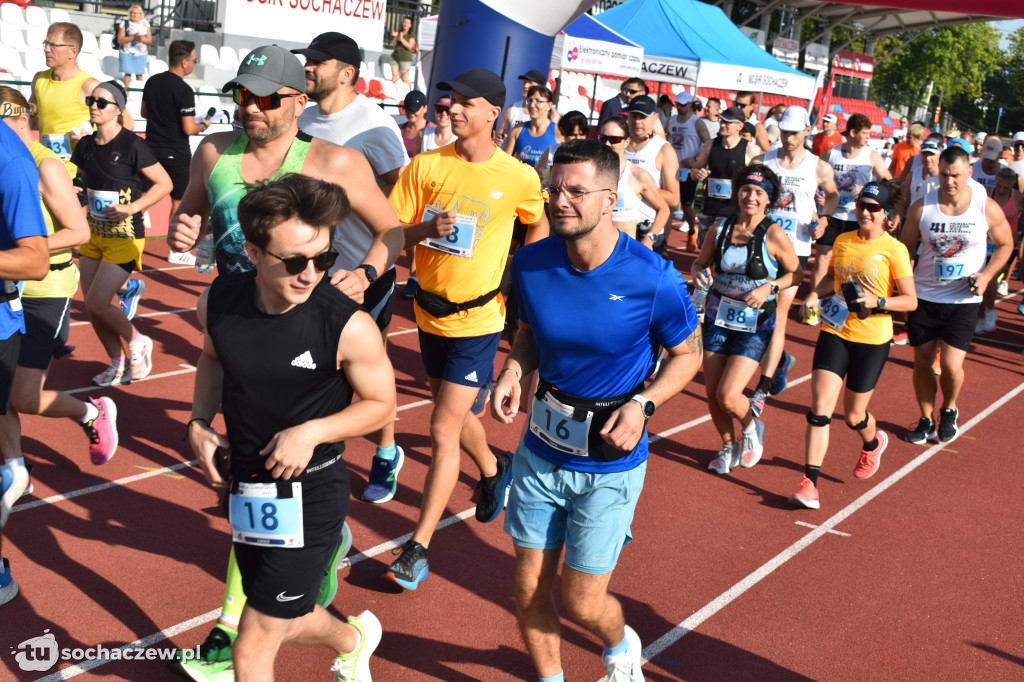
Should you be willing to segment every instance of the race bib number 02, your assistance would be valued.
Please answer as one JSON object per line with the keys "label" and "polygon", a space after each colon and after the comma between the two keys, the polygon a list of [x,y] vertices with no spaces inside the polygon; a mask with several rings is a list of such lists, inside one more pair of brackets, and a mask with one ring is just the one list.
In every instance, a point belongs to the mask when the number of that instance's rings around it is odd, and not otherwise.
{"label": "race bib number 02", "polygon": [[772,214],[768,217],[778,225],[789,235],[795,234],[797,230],[797,221],[795,217],[778,214]]}
{"label": "race bib number 02", "polygon": [[937,281],[953,281],[962,279],[967,276],[966,258],[951,258],[935,257],[934,262],[934,276]]}
{"label": "race bib number 02", "polygon": [[109,205],[118,203],[120,194],[116,191],[107,191],[87,189],[88,196],[89,212],[94,219],[110,222],[110,220],[103,212],[105,208]]}
{"label": "race bib number 02", "polygon": [[756,326],[758,310],[748,307],[745,303],[725,297],[721,297],[719,307],[715,322],[715,326],[742,332],[756,332]]}
{"label": "race bib number 02", "polygon": [[588,439],[594,412],[588,411],[586,419],[582,421],[573,420],[574,408],[564,404],[553,397],[547,392],[542,400],[534,398],[530,424],[531,432],[554,449],[574,456],[589,457]]}
{"label": "race bib number 02", "polygon": [[830,327],[837,331],[841,331],[849,314],[845,301],[840,295],[834,295],[820,301],[819,305],[821,320]]}
{"label": "race bib number 02", "polygon": [[280,497],[277,483],[239,483],[237,491],[231,494],[229,507],[233,541],[252,545],[285,548],[302,548],[304,543],[301,482],[292,482],[289,497]]}
{"label": "race bib number 02", "polygon": [[[420,242],[423,245],[441,252],[464,258],[471,258],[478,236],[477,217],[472,215],[456,214],[456,218],[452,233],[443,237],[435,237],[427,238]],[[424,211],[422,220],[426,222],[442,212],[438,207],[428,205]]]}

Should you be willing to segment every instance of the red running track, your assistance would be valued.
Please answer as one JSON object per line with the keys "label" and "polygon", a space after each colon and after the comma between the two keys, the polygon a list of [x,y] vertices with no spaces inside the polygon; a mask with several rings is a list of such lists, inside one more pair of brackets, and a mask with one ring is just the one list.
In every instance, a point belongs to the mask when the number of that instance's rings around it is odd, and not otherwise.
{"label": "red running track", "polygon": [[[707,415],[701,377],[651,419],[652,454],[633,529],[636,541],[625,550],[611,585],[646,647],[648,680],[1021,679],[1024,663],[1020,610],[1024,579],[1020,570],[1022,505],[1017,482],[1024,474],[1018,433],[1024,413],[1021,349],[1024,321],[1015,311],[1020,290],[999,304],[1000,329],[972,345],[961,403],[962,437],[944,447],[908,445],[899,438],[917,419],[911,386],[911,348],[895,347],[870,409],[893,437],[877,476],[862,482],[851,475],[859,451],[857,438],[836,418],[820,484],[822,510],[793,510],[785,503],[802,479],[804,416],[811,392],[807,380],[817,330],[791,322],[789,350],[798,360],[790,389],[767,405],[766,455],[757,467],[720,478],[705,469],[720,444]],[[194,467],[183,437],[200,337],[192,307],[210,278],[165,262],[165,243],[152,240],[145,260],[148,288],[136,323],[156,344],[153,377],[116,389],[83,388],[103,366],[103,354],[76,300],[72,338],[75,355],[54,362],[49,385],[88,396],[108,395],[118,401],[121,447],[113,460],[100,468],[89,464],[85,436],[69,421],[25,418],[24,450],[34,470],[35,494],[17,505],[5,533],[5,551],[22,592],[0,611],[0,679],[173,680],[160,661],[64,662],[46,671],[25,672],[13,655],[20,643],[49,631],[61,648],[122,647],[137,641],[156,650],[200,644],[219,613],[230,535],[214,494]],[[472,516],[476,471],[468,461],[431,549],[431,577],[415,592],[400,593],[378,575],[413,528],[429,458],[429,402],[408,300],[398,299],[388,348],[397,373],[400,411],[397,432],[408,458],[395,499],[384,506],[359,502],[374,447],[367,439],[350,442],[346,455],[355,490],[349,520],[356,540],[333,607],[340,617],[372,609],[386,630],[371,666],[376,680],[529,680],[535,677],[515,625],[512,589],[514,563],[511,543],[498,522],[482,526]],[[565,619],[563,654],[567,680],[596,680],[603,675],[597,640]],[[278,680],[327,680],[332,656],[327,650],[286,647],[278,657]],[[485,416],[491,446],[512,450],[522,424],[505,427]],[[677,266],[687,272],[691,255],[673,251]]]}

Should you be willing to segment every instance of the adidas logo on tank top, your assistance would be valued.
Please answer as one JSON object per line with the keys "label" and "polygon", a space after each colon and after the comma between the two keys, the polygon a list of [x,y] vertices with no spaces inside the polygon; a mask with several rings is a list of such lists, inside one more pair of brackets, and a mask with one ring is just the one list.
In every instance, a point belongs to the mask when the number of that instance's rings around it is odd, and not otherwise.
{"label": "adidas logo on tank top", "polygon": [[291,363],[292,366],[307,369],[314,370],[316,369],[316,365],[309,350],[296,357]]}

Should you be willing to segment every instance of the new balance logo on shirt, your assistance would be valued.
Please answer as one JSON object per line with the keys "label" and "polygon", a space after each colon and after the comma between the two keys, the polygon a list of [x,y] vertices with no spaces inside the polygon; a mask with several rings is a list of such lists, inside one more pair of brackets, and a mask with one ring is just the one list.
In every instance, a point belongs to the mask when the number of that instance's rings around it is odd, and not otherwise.
{"label": "new balance logo on shirt", "polygon": [[314,361],[310,352],[307,351],[296,357],[291,363],[292,366],[306,369],[315,370],[317,365]]}

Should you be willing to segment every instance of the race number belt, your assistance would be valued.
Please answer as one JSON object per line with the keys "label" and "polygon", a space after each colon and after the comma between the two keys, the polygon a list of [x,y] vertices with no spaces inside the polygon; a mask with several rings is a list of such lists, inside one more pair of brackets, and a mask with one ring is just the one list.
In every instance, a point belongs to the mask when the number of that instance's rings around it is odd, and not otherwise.
{"label": "race number belt", "polygon": [[300,548],[304,546],[302,498],[302,484],[298,482],[249,483],[235,481],[232,486],[229,517],[232,529],[232,538],[234,542],[259,546],[285,548]]}
{"label": "race number belt", "polygon": [[708,178],[708,197],[716,199],[730,199],[732,192],[732,184],[730,179],[712,178]]}
{"label": "race number belt", "polygon": [[821,320],[830,327],[840,332],[844,326],[849,314],[849,310],[843,297],[839,295],[833,295],[820,301],[819,305],[819,309]]}
{"label": "race number belt", "polygon": [[570,456],[587,457],[600,461],[614,461],[628,456],[632,451],[620,450],[609,444],[601,437],[600,432],[613,412],[624,404],[643,387],[642,383],[627,394],[606,399],[589,399],[576,397],[560,391],[544,379],[540,377],[530,419],[530,432],[554,449]]}
{"label": "race number belt", "polygon": [[[452,233],[443,237],[430,237],[423,240],[420,244],[444,253],[464,258],[471,258],[479,235],[479,227],[476,216],[465,214],[456,214],[456,218]],[[439,208],[429,205],[424,210],[422,221],[428,221],[442,212]]]}

